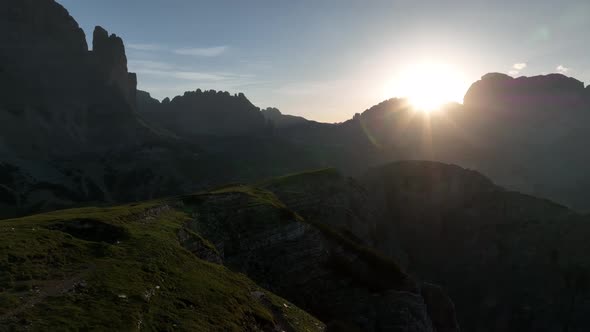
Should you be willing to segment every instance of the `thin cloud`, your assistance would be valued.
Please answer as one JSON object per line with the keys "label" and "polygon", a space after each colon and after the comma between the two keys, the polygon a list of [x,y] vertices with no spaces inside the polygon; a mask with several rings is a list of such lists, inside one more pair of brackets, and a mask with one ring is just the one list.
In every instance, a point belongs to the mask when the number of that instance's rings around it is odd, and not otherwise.
{"label": "thin cloud", "polygon": [[516,63],[512,66],[513,68],[514,69],[519,71],[525,69],[527,67],[527,63],[521,62],[523,63]]}
{"label": "thin cloud", "polygon": [[273,92],[279,94],[290,96],[299,96],[322,95],[344,90],[358,83],[354,81],[341,79],[341,80],[314,81],[291,83],[287,83],[274,89]]}
{"label": "thin cloud", "polygon": [[191,56],[212,57],[218,56],[226,52],[229,48],[229,46],[219,46],[198,48],[186,48],[170,49],[164,45],[156,44],[132,43],[126,45],[127,48],[138,51],[149,51],[153,52],[162,51],[167,51],[175,54]]}
{"label": "thin cloud", "polygon": [[129,70],[140,75],[148,75],[191,82],[199,84],[209,84],[213,83],[224,84],[228,86],[238,86],[256,84],[255,76],[223,71],[201,71],[180,67],[169,63],[149,60],[135,60],[129,62]]}
{"label": "thin cloud", "polygon": [[127,44],[127,48],[140,51],[158,51],[163,49],[164,48],[160,45],[156,44],[152,44],[130,43],[131,44]]}
{"label": "thin cloud", "polygon": [[159,61],[145,60],[129,60],[128,64],[130,71],[135,72],[140,72],[148,70],[163,70],[161,71],[169,70],[173,70],[174,66],[168,63]]}
{"label": "thin cloud", "polygon": [[224,53],[228,50],[229,46],[215,46],[217,47],[197,48],[187,48],[177,49],[172,52],[179,55],[199,56],[206,57],[213,57],[218,56]]}
{"label": "thin cloud", "polygon": [[212,72],[189,71],[177,70],[165,70],[161,69],[151,68],[143,67],[145,68],[138,68],[134,70],[137,74],[150,75],[154,75],[190,81],[199,82],[226,81],[238,79],[243,78],[242,76],[233,74]]}
{"label": "thin cloud", "polygon": [[562,65],[558,65],[556,68],[556,70],[560,73],[564,74],[570,71],[570,68],[566,67]]}
{"label": "thin cloud", "polygon": [[195,71],[177,71],[171,73],[171,76],[175,78],[187,80],[192,81],[222,81],[234,78],[234,77],[218,73],[197,72]]}
{"label": "thin cloud", "polygon": [[508,73],[509,75],[514,76],[518,75],[519,73],[519,71],[517,70],[510,70]]}

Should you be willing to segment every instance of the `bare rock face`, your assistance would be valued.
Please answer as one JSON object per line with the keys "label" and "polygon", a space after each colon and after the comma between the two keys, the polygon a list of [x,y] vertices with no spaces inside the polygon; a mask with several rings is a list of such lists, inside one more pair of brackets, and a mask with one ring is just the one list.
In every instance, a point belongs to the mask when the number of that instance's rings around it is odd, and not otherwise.
{"label": "bare rock face", "polygon": [[489,109],[498,109],[519,107],[524,108],[544,109],[570,107],[582,107],[584,103],[584,84],[576,79],[559,74],[553,74],[537,76],[513,78],[507,75],[498,73],[490,73],[483,76],[480,81],[475,82],[466,93],[464,100],[465,105],[471,107],[481,107]]}
{"label": "bare rock face", "polygon": [[83,31],[63,7],[52,0],[3,1],[0,11],[0,127],[3,149],[24,157],[42,157],[54,155],[66,155],[97,150],[110,150],[137,143],[147,130],[134,117],[136,82],[136,76],[127,72],[127,63],[122,39],[110,35],[102,28],[97,28],[94,45],[97,50],[90,52]]}
{"label": "bare rock face", "polygon": [[307,123],[309,121],[303,117],[284,114],[282,114],[280,110],[276,108],[269,107],[260,111],[267,120],[272,122],[275,128],[284,128],[298,125]]}
{"label": "bare rock face", "polygon": [[241,93],[232,95],[228,92],[211,90],[202,91],[198,89],[194,91],[187,91],[181,96],[176,96],[171,100],[167,98],[160,103],[154,102],[150,97],[143,94],[139,96],[139,103],[142,107],[140,111],[147,121],[155,125],[160,126],[181,137],[189,138],[198,135],[240,136],[264,133],[268,131],[268,123],[258,107],[254,105]]}
{"label": "bare rock face", "polygon": [[0,47],[3,56],[19,53],[25,55],[32,51],[49,54],[74,55],[82,56],[88,51],[84,33],[77,23],[62,6],[51,0],[7,0],[2,3],[0,10],[0,32]]}
{"label": "bare rock face", "polygon": [[114,34],[110,35],[104,28],[97,26],[94,31],[93,36],[93,48],[92,52],[97,61],[100,68],[100,73],[104,75],[103,79],[110,85],[114,86],[120,90],[124,95],[128,103],[135,109],[136,108],[137,78],[134,73],[128,73],[127,62],[123,40]]}

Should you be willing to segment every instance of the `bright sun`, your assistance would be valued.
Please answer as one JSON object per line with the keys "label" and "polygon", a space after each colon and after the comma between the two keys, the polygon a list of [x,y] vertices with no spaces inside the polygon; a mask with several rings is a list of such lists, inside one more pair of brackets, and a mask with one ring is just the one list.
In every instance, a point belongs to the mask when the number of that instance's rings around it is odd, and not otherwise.
{"label": "bright sun", "polygon": [[406,98],[417,111],[430,112],[438,109],[443,105],[449,102],[462,102],[467,86],[462,74],[448,65],[435,63],[422,63],[404,67],[404,70],[396,76],[394,82],[387,88],[389,96],[396,96]]}

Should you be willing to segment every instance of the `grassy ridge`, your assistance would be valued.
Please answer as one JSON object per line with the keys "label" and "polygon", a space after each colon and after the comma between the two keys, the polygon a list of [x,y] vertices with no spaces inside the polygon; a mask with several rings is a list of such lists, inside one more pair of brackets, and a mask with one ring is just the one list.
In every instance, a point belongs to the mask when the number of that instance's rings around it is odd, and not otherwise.
{"label": "grassy ridge", "polygon": [[[132,330],[243,331],[268,330],[281,321],[297,331],[317,331],[322,324],[284,300],[261,289],[246,277],[232,272],[222,266],[202,261],[186,250],[178,241],[177,234],[187,220],[186,213],[169,207],[162,200],[136,205],[129,205],[111,208],[92,208],[65,210],[23,218],[0,221],[0,325],[0,329],[67,330],[93,329],[108,330]],[[261,301],[252,295],[261,292],[268,301]],[[89,235],[104,234],[104,238]]]}
{"label": "grassy ridge", "polygon": [[[326,240],[344,249],[348,254],[342,256],[334,255],[328,263],[336,273],[351,277],[370,289],[407,289],[412,281],[395,262],[363,246],[343,232],[324,224],[306,220],[291,210],[270,191],[252,186],[232,185],[193,195],[108,208],[84,208],[59,211],[22,218],[0,221],[0,329],[67,330],[99,329],[104,330],[268,331],[278,328],[288,331],[319,331],[324,325],[308,314],[277,296],[262,289],[244,275],[235,273],[222,266],[201,260],[185,248],[179,239],[180,230],[200,240],[205,247],[211,247],[211,239],[186,228],[194,213],[192,205],[199,206],[212,197],[219,197],[220,207],[204,205],[213,209],[223,208],[224,213],[233,213],[232,203],[244,208],[262,206],[266,209],[255,208],[236,230],[247,232],[272,222],[279,223],[303,222],[320,231]],[[300,175],[311,181],[338,174],[329,169],[282,177],[279,181],[300,182]]]}

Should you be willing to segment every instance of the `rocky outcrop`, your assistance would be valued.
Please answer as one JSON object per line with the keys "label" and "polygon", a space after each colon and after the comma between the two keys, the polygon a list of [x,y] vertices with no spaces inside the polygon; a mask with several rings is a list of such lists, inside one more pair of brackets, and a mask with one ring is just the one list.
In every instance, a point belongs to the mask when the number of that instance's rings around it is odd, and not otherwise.
{"label": "rocky outcrop", "polygon": [[288,127],[305,123],[309,121],[303,117],[283,114],[281,112],[279,109],[270,107],[265,109],[261,110],[262,114],[267,120],[272,122],[275,128],[281,128]]}
{"label": "rocky outcrop", "polygon": [[[66,9],[52,0],[5,0],[0,11],[0,31],[4,31],[0,35],[0,46],[2,59],[18,55],[25,56],[27,61],[34,57],[47,60],[47,56],[65,55],[69,58],[73,56],[83,57],[88,49],[84,33],[77,23],[69,14]],[[53,61],[60,59],[56,57]]]}
{"label": "rocky outcrop", "polygon": [[127,62],[123,40],[114,34],[109,36],[108,32],[98,25],[94,30],[93,39],[93,48],[92,52],[96,59],[100,68],[100,72],[105,75],[104,79],[108,84],[116,87],[124,94],[126,101],[136,110],[137,94],[137,78],[135,73],[128,73]]}
{"label": "rocky outcrop", "polygon": [[[150,113],[159,111],[160,101],[152,97],[149,92],[138,90],[136,94],[136,100],[138,111],[142,113]],[[169,103],[169,98],[168,101]]]}
{"label": "rocky outcrop", "polygon": [[232,95],[227,92],[211,90],[202,91],[198,90],[186,92],[181,96],[176,96],[171,100],[167,99],[157,107],[152,103],[148,105],[142,103],[146,108],[140,109],[141,114],[148,122],[164,128],[177,135],[187,138],[204,135],[229,136],[254,135],[268,132],[267,123],[259,108],[255,106],[241,93]]}
{"label": "rocky outcrop", "polygon": [[55,155],[68,155],[118,149],[136,144],[150,136],[149,130],[134,116],[136,81],[135,75],[127,72],[124,48],[120,37],[110,36],[103,28],[96,28],[94,50],[89,52],[83,31],[63,7],[52,0],[26,1],[21,1],[6,1],[0,10],[0,125],[4,149],[20,156],[37,158]]}

